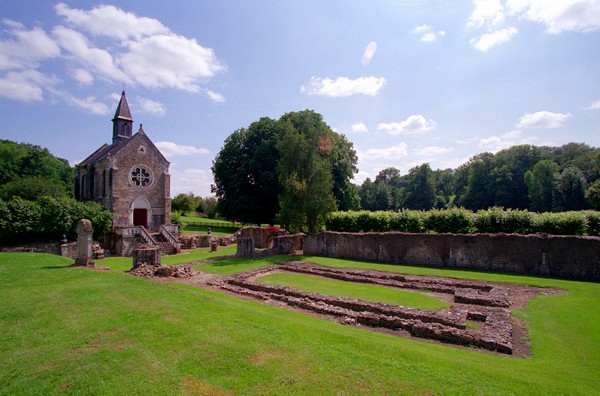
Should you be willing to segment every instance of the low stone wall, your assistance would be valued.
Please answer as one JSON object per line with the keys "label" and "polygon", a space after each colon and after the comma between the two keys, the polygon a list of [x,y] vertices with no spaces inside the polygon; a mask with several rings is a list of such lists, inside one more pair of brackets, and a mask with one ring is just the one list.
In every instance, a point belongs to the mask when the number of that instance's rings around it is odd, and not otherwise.
{"label": "low stone wall", "polygon": [[181,245],[181,249],[191,249],[207,247],[211,247],[212,243],[216,243],[220,246],[227,246],[235,243],[236,239],[234,235],[215,236],[209,235],[189,234],[191,235],[179,234],[178,239]]}
{"label": "low stone wall", "polygon": [[395,232],[385,233],[351,233],[325,232],[307,235],[304,240],[304,254],[378,262],[406,264],[408,265],[492,271],[580,280],[600,281],[600,237],[555,236],[549,235],[487,234],[464,235],[460,234],[416,234]]}
{"label": "low stone wall", "polygon": [[[0,247],[0,252],[26,252],[43,253],[56,254],[60,255],[61,251],[60,247],[60,243],[56,242],[40,242],[24,245],[18,246],[4,247]],[[74,242],[75,246],[76,249],[76,242]]]}

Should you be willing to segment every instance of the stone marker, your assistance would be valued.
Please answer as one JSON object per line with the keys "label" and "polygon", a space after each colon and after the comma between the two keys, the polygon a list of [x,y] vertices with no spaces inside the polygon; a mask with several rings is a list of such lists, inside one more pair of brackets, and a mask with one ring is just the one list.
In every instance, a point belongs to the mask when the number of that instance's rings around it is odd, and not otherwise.
{"label": "stone marker", "polygon": [[92,259],[92,254],[93,232],[92,226],[90,221],[86,219],[80,219],[77,224],[77,228],[76,228],[78,236],[77,243],[77,257],[74,265],[81,266],[89,266],[93,267],[94,263]]}

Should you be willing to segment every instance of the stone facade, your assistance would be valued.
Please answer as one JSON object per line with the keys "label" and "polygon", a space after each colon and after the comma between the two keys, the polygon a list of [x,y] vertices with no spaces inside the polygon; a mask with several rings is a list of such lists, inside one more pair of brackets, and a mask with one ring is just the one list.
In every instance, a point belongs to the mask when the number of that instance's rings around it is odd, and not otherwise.
{"label": "stone facade", "polygon": [[132,135],[133,122],[124,90],[113,121],[113,144],[104,144],[77,166],[77,174],[75,182],[75,197],[80,200],[91,200],[99,203],[113,213],[113,233],[112,248],[118,250],[117,255],[130,250],[128,246],[123,247],[123,237],[128,235],[127,228],[143,226],[151,231],[157,231],[163,225],[170,225],[170,216],[171,212],[169,163],[159,150],[145,133],[141,124],[137,133]]}

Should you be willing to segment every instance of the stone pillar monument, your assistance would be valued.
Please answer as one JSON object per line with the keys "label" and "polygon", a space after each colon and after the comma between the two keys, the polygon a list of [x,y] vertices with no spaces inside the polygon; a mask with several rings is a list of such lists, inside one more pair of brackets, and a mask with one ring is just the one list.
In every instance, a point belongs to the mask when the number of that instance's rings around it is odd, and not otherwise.
{"label": "stone pillar monument", "polygon": [[94,263],[92,259],[92,254],[93,232],[92,226],[90,221],[86,219],[80,219],[77,224],[77,228],[76,228],[78,236],[77,243],[77,257],[74,265],[81,266],[89,266],[93,267]]}

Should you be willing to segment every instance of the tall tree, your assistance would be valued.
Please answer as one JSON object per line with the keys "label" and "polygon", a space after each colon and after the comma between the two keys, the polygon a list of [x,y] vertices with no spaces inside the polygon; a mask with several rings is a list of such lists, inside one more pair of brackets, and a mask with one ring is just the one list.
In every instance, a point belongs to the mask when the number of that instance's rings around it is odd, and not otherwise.
{"label": "tall tree", "polygon": [[528,190],[528,195],[530,202],[529,208],[534,211],[543,212],[548,212],[553,210],[553,200],[555,183],[559,173],[559,167],[553,160],[541,160],[532,169],[526,172],[524,177]]}
{"label": "tall tree", "polygon": [[212,189],[219,201],[219,212],[226,218],[247,223],[273,223],[275,216],[279,210],[278,196],[281,190],[277,174],[277,163],[279,159],[279,153],[276,147],[279,136],[279,127],[277,121],[265,117],[250,125],[248,129],[241,129],[234,132],[227,138],[223,147],[213,162],[212,170],[215,182]]}
{"label": "tall tree", "polygon": [[280,196],[280,203],[281,209],[280,218],[283,226],[292,231],[298,231],[305,230],[310,232],[318,231],[324,224],[327,214],[336,209],[336,200],[333,194],[333,180],[330,163],[325,159],[333,150],[332,132],[322,120],[320,115],[312,111],[307,110],[302,112],[288,113],[281,118],[282,126],[282,135],[277,145],[280,155],[278,170],[280,180],[283,190]]}
{"label": "tall tree", "polygon": [[350,181],[358,171],[357,164],[358,158],[352,142],[347,139],[345,135],[335,133],[331,131],[326,134],[330,136],[332,145],[330,153],[331,154],[324,156],[330,165],[333,181],[333,193],[336,199],[338,209],[343,211],[359,209],[360,204],[360,199],[358,195],[358,187]]}
{"label": "tall tree", "polygon": [[563,170],[556,180],[555,196],[554,200],[555,210],[559,211],[580,210],[587,209],[589,205],[585,198],[585,182],[583,174],[580,169],[573,166],[569,166]]}
{"label": "tall tree", "polygon": [[410,209],[416,209],[427,210],[433,208],[435,204],[436,195],[435,190],[435,183],[433,173],[428,163],[423,164],[423,165],[410,169],[408,176],[409,178],[409,183],[405,189],[405,196],[403,206]]}
{"label": "tall tree", "polygon": [[359,189],[360,203],[362,209],[366,210],[373,211],[377,210],[376,202],[377,192],[377,185],[368,177],[363,183]]}
{"label": "tall tree", "polygon": [[465,193],[458,199],[458,205],[473,210],[484,209],[495,205],[495,196],[493,183],[492,172],[494,165],[494,155],[490,153],[483,153],[471,158],[469,162],[466,166],[468,178]]}

